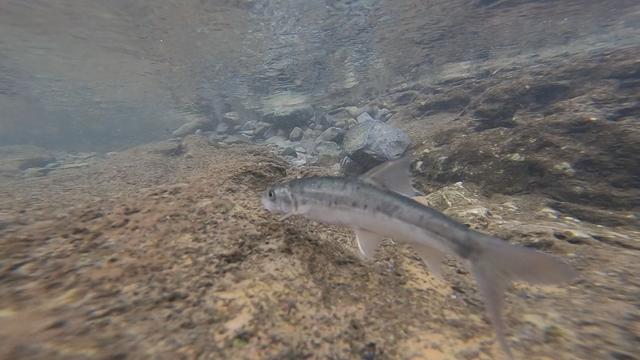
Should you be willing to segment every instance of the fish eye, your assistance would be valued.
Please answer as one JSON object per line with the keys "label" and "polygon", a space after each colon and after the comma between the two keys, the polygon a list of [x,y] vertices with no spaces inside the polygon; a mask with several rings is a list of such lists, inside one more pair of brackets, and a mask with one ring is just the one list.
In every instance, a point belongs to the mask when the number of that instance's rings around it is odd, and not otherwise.
{"label": "fish eye", "polygon": [[268,192],[268,196],[271,200],[272,199],[275,197],[273,190],[269,190]]}

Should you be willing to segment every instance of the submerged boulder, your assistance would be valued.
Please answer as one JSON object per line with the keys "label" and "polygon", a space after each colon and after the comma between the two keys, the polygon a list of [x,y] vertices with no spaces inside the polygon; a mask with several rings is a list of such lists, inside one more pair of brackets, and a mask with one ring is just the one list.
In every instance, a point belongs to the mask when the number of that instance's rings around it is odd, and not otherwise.
{"label": "submerged boulder", "polygon": [[343,147],[350,159],[357,163],[358,167],[366,170],[385,161],[401,157],[406,151],[410,144],[410,140],[407,134],[403,131],[380,121],[372,120],[355,126],[346,132],[343,142]]}

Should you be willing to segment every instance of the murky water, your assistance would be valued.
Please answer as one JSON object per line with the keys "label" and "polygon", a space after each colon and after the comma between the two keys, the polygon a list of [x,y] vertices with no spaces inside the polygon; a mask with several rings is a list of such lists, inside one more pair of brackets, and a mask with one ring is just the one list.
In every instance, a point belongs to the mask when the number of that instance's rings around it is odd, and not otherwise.
{"label": "murky water", "polygon": [[349,226],[328,226],[293,217],[281,221],[264,210],[259,199],[267,185],[310,175],[354,176],[388,160],[409,155],[414,186],[424,195],[414,199],[475,230],[561,258],[580,274],[572,283],[545,287],[523,283],[507,289],[505,305],[506,341],[518,359],[636,359],[640,334],[638,264],[640,245],[640,7],[639,1],[543,0],[159,0],[155,1],[39,0],[0,0],[0,359],[163,358],[294,359],[495,359],[503,355],[468,267],[451,257],[442,262],[443,278],[434,276],[410,246],[384,239],[371,261],[362,260]]}

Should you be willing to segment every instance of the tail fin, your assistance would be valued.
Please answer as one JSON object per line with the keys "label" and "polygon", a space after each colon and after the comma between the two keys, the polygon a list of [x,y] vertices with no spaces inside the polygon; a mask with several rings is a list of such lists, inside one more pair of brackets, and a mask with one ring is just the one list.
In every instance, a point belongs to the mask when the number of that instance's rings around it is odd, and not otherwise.
{"label": "tail fin", "polygon": [[484,300],[487,313],[490,321],[495,329],[498,342],[507,355],[511,360],[512,354],[505,339],[505,328],[502,319],[502,311],[505,289],[514,281],[524,281],[536,284],[553,284],[567,282],[575,278],[578,274],[567,264],[550,255],[527,248],[515,246],[503,241],[483,234],[480,242],[482,249],[481,254],[471,260],[471,270],[477,282],[479,290]]}

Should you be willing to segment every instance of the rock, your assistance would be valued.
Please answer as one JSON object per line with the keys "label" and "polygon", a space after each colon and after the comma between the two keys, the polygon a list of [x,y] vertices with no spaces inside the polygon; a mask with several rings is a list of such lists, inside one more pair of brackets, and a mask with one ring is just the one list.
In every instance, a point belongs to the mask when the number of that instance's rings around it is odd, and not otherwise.
{"label": "rock", "polygon": [[183,137],[187,135],[195,133],[199,129],[204,130],[208,130],[213,126],[212,122],[206,119],[198,119],[186,123],[181,126],[171,134],[175,137]]}
{"label": "rock", "polygon": [[322,130],[324,129],[323,125],[318,123],[319,124],[314,124],[313,127],[315,130]]}
{"label": "rock", "polygon": [[387,122],[392,116],[393,115],[389,109],[383,108],[378,112],[378,120]]}
{"label": "rock", "polygon": [[45,175],[49,172],[45,170],[47,169],[41,168],[28,168],[23,171],[23,176],[28,178],[29,177],[40,177]]}
{"label": "rock", "polygon": [[551,168],[551,170],[554,174],[568,176],[566,177],[570,177],[575,176],[576,172],[571,165],[567,162],[562,162],[555,165]]}
{"label": "rock", "polygon": [[208,137],[208,143],[212,145],[216,145],[224,140],[227,136],[222,134],[214,134],[216,133],[212,134]]}
{"label": "rock", "polygon": [[275,111],[264,116],[263,120],[271,124],[276,128],[287,129],[291,129],[296,126],[303,127],[309,123],[310,123],[313,118],[314,112],[313,108],[309,106],[303,106],[305,107],[286,108]]}
{"label": "rock", "polygon": [[341,128],[345,128],[347,125],[347,121],[343,119],[337,119],[333,124],[334,127]]}
{"label": "rock", "polygon": [[305,129],[304,132],[302,140],[302,142],[311,143],[313,144],[314,143],[316,138],[318,137],[320,133],[317,131],[313,129]]}
{"label": "rock", "polygon": [[40,168],[44,167],[48,164],[56,161],[55,156],[46,150],[36,146],[30,145],[12,145],[0,147],[0,175],[15,176],[19,176],[23,170],[31,168]]}
{"label": "rock", "polygon": [[263,122],[259,122],[258,124],[257,122],[254,132],[254,136],[257,137],[265,137],[265,135],[268,129],[270,129],[272,125],[268,123]]}
{"label": "rock", "polygon": [[295,157],[297,156],[297,152],[295,148],[293,147],[285,147],[280,153],[280,155],[285,156],[291,156]]}
{"label": "rock", "polygon": [[271,137],[265,141],[266,144],[270,144],[275,145],[281,148],[291,147],[292,143],[283,137],[281,136],[273,136]]}
{"label": "rock", "polygon": [[223,140],[220,142],[227,144],[250,143],[250,138],[243,136],[229,135],[231,136],[228,136]]}
{"label": "rock", "polygon": [[373,119],[378,120],[379,118],[379,107],[375,104],[369,104],[367,105],[366,105],[360,109],[360,116],[365,112],[369,114]]}
{"label": "rock", "polygon": [[223,115],[223,120],[231,126],[235,127],[243,125],[242,124],[242,120],[237,112],[228,112]]}
{"label": "rock", "polygon": [[246,131],[249,130],[255,130],[257,126],[257,125],[256,121],[250,120],[251,121],[247,121],[241,126],[240,130]]}
{"label": "rock", "polygon": [[316,161],[316,165],[325,166],[329,166],[340,162],[340,160],[344,157],[344,153],[338,144],[334,142],[330,141],[322,141],[315,146],[315,150],[318,155],[318,160]]}
{"label": "rock", "polygon": [[358,107],[352,106],[347,107],[343,108],[352,118],[357,118],[362,112]]}
{"label": "rock", "polygon": [[324,132],[320,134],[316,141],[319,143],[319,142],[326,141],[334,141],[338,143],[340,143],[341,142],[344,135],[345,131],[339,128],[335,127],[328,127]]}
{"label": "rock", "polygon": [[357,122],[360,123],[364,123],[370,121],[375,121],[375,120],[369,113],[365,112],[364,112],[357,117]]}
{"label": "rock", "polygon": [[224,134],[229,132],[230,128],[230,127],[227,123],[223,122],[220,122],[217,126],[215,131],[219,134]]}
{"label": "rock", "polygon": [[416,98],[418,94],[416,91],[408,91],[399,95],[395,98],[394,103],[398,105],[406,105],[414,101]]}
{"label": "rock", "polygon": [[166,140],[145,145],[145,148],[151,153],[155,153],[160,154],[166,156],[177,156],[183,153],[184,150],[181,141],[171,140]]}
{"label": "rock", "polygon": [[268,139],[274,136],[277,136],[277,129],[274,128],[272,124],[269,124],[269,127],[265,128],[263,133],[261,137],[265,139]]}
{"label": "rock", "polygon": [[298,127],[294,127],[292,131],[290,132],[289,136],[289,140],[294,141],[298,141],[303,138],[304,133],[302,129]]}
{"label": "rock", "polygon": [[345,156],[340,162],[340,166],[342,173],[346,176],[355,176],[361,174],[365,172],[365,169],[357,163],[347,156]]}
{"label": "rock", "polygon": [[351,119],[347,120],[347,129],[350,129],[357,125],[358,125],[358,123],[356,119]]}
{"label": "rock", "polygon": [[363,168],[368,169],[385,161],[401,157],[405,152],[410,144],[410,140],[407,134],[401,130],[379,121],[374,120],[359,124],[346,132],[343,142],[344,149],[349,157]]}
{"label": "rock", "polygon": [[479,201],[474,193],[460,182],[441,188],[425,196],[427,201],[432,206],[442,211],[454,206],[463,207],[469,207],[474,206],[473,210],[471,210],[471,216],[475,212],[477,216],[478,213],[488,215],[481,207],[477,206]]}

